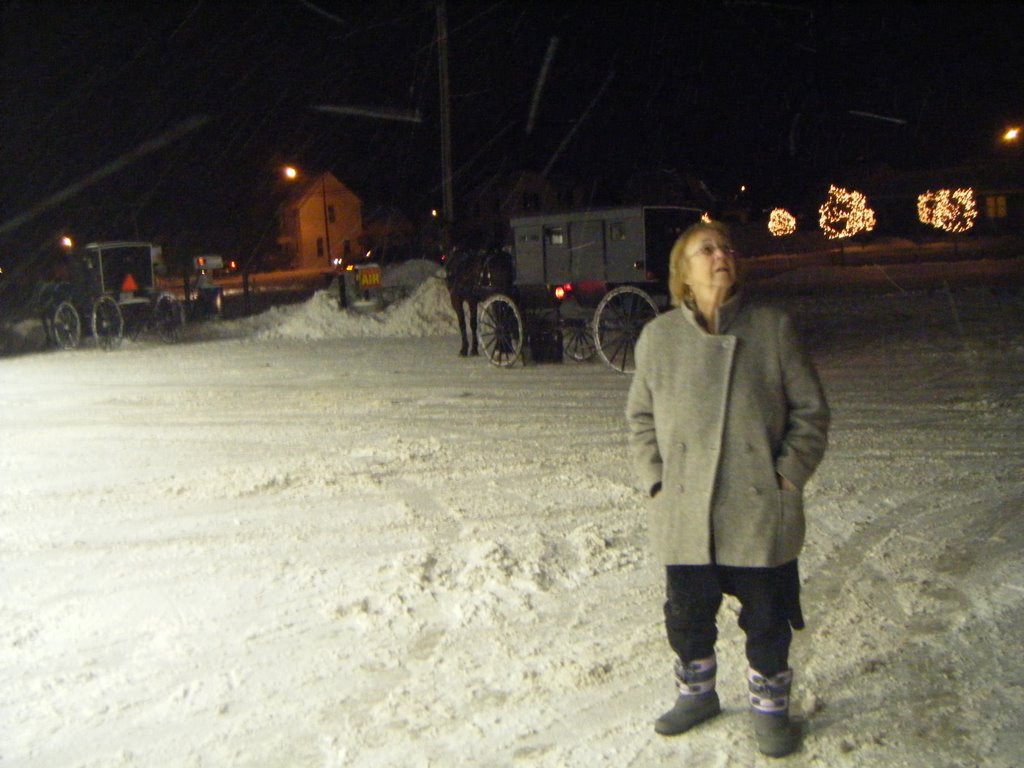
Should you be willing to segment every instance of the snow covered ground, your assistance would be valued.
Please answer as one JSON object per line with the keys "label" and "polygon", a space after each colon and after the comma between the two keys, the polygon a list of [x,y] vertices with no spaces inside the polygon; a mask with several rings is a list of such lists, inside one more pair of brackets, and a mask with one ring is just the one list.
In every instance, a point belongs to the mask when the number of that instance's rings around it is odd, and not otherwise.
{"label": "snow covered ground", "polygon": [[[246,320],[190,327],[185,343],[168,346],[142,339],[110,354],[84,348],[0,358],[0,765],[12,768],[232,766],[762,766],[745,718],[742,642],[731,601],[722,609],[719,677],[725,715],[676,740],[656,736],[652,720],[675,698],[660,613],[661,575],[646,556],[644,503],[627,467],[622,412],[628,379],[597,364],[540,365],[506,370],[456,356],[455,323],[440,281],[428,278],[409,299],[372,318],[343,315],[328,295]],[[808,490],[809,538],[802,562],[808,627],[795,641],[796,703],[809,722],[805,745],[790,766],[1024,766],[1024,303],[973,290],[785,300],[806,332],[835,412],[830,452]]]}

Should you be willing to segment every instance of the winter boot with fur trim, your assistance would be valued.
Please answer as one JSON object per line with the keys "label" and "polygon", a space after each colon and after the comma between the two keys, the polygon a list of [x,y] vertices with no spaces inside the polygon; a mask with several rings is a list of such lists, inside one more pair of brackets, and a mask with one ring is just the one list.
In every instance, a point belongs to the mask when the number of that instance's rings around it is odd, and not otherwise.
{"label": "winter boot with fur trim", "polygon": [[713,655],[704,659],[684,663],[680,658],[676,660],[674,671],[679,695],[673,708],[659,717],[655,724],[655,732],[668,736],[681,734],[702,722],[720,713],[720,703],[715,687],[717,666],[716,659]]}
{"label": "winter boot with fur trim", "polygon": [[772,677],[766,677],[752,669],[748,669],[748,686],[752,720],[759,749],[763,754],[772,757],[782,757],[790,754],[798,748],[801,736],[800,724],[792,721],[789,716],[789,704],[793,673],[791,669],[785,670]]}

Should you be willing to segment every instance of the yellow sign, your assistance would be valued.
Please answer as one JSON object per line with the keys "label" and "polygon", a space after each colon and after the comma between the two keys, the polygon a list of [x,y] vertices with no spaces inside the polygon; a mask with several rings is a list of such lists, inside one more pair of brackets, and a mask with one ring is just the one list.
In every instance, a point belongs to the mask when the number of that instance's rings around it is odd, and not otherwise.
{"label": "yellow sign", "polygon": [[381,286],[381,271],[379,267],[374,266],[372,267],[365,267],[357,269],[357,278],[358,284],[361,289],[367,289]]}

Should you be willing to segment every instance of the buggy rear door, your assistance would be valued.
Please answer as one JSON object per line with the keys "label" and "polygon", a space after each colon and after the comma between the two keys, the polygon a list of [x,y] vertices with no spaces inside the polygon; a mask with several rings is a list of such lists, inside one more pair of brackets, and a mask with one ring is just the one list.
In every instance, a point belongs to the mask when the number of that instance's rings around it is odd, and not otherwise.
{"label": "buggy rear door", "polygon": [[545,225],[543,239],[545,262],[545,282],[549,285],[568,282],[572,279],[570,259],[570,253],[567,227],[562,223]]}
{"label": "buggy rear door", "polygon": [[571,252],[571,263],[572,281],[595,280],[604,281],[606,277],[604,231],[604,220],[590,220],[572,221],[569,225],[569,237]]}

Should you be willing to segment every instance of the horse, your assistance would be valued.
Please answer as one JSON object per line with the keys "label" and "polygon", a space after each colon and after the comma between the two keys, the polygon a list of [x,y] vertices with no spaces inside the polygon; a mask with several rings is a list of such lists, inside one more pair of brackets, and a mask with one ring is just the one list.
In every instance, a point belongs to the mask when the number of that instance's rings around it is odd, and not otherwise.
{"label": "horse", "polygon": [[[446,283],[451,303],[458,319],[461,338],[460,356],[478,356],[477,315],[478,303],[493,293],[505,291],[512,285],[513,273],[512,255],[500,250],[481,250],[454,248],[445,261]],[[467,331],[466,305],[469,310],[469,335]]]}

